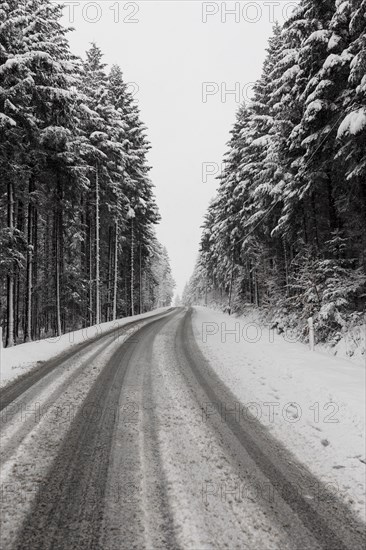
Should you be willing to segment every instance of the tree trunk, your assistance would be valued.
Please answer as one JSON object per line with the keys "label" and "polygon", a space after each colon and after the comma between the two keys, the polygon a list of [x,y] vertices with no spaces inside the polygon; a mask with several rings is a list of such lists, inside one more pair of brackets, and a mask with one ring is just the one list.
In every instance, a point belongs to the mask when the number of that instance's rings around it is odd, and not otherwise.
{"label": "tree trunk", "polygon": [[249,260],[247,263],[248,281],[248,289],[249,301],[252,305],[253,301],[252,280],[252,272],[251,263]]}
{"label": "tree trunk", "polygon": [[144,302],[143,306],[145,309],[146,305],[146,292],[147,294],[147,310],[151,309],[150,308],[150,303],[149,305],[150,300],[149,295],[149,290],[147,284],[147,274],[145,269],[144,274],[144,285],[143,283],[144,289]]}
{"label": "tree trunk", "polygon": [[114,282],[113,303],[113,320],[116,320],[117,314],[117,296],[118,274],[118,221],[116,221],[115,226],[115,239],[114,260]]}
{"label": "tree trunk", "polygon": [[112,269],[113,259],[113,247],[112,228],[113,227],[109,226],[108,237],[108,257],[107,280],[107,288],[106,321],[110,321],[111,313],[112,300],[111,291]]}
{"label": "tree trunk", "polygon": [[317,253],[319,250],[319,236],[317,219],[316,210],[316,202],[314,192],[312,192],[310,197],[311,205],[311,215],[313,230],[314,237],[316,249]]}
{"label": "tree trunk", "polygon": [[[45,302],[47,305],[51,302],[50,289],[50,285],[46,284],[46,280],[47,274],[52,272],[51,257],[52,259],[52,240],[49,235],[52,235],[51,226],[51,218],[49,214],[47,214],[46,221],[46,233],[44,239],[44,246],[45,268],[45,273],[43,277],[44,285],[44,294],[43,292]],[[45,334],[48,335],[50,330],[50,322],[51,318],[48,307],[45,314],[44,326]]]}
{"label": "tree trunk", "polygon": [[259,292],[258,281],[257,270],[255,267],[253,271],[254,287],[254,303],[256,307],[259,307]]}
{"label": "tree trunk", "polygon": [[28,230],[27,247],[26,290],[26,303],[25,328],[24,341],[29,343],[32,339],[31,335],[32,327],[32,284],[33,276],[32,278],[33,246],[33,219],[34,215],[33,213],[34,209],[33,204],[34,181],[33,173],[29,180],[29,193],[28,216]]}
{"label": "tree trunk", "polygon": [[[12,265],[9,273],[7,277],[7,323],[6,346],[11,348],[14,344],[14,266]],[[13,186],[11,182],[8,182],[8,211],[7,215],[8,219],[7,221],[10,232],[13,234],[14,225],[13,216],[13,207],[14,201],[13,190]],[[0,346],[3,344],[0,342]]]}
{"label": "tree trunk", "polygon": [[96,227],[96,324],[99,325],[100,323],[100,240],[99,217],[99,182],[98,165],[96,165]]}
{"label": "tree trunk", "polygon": [[205,305],[207,308],[208,302],[208,274],[206,269],[205,286]]}
{"label": "tree trunk", "polygon": [[56,332],[57,336],[61,336],[62,332],[61,319],[61,299],[60,292],[61,294],[60,283],[60,274],[61,252],[61,235],[62,227],[60,214],[61,204],[61,190],[60,177],[57,173],[57,190],[56,194],[55,217],[55,253],[56,267],[55,271],[56,285]]}
{"label": "tree trunk", "polygon": [[55,230],[55,249],[56,271],[56,332],[57,336],[61,336],[62,331],[61,326],[61,318],[60,295],[60,239],[59,230],[58,215],[56,211]]}
{"label": "tree trunk", "polygon": [[39,329],[39,307],[38,284],[38,265],[39,261],[38,240],[38,210],[34,206],[33,211],[33,239],[34,247],[32,276],[33,280],[32,285],[33,290],[32,309],[32,318],[31,335],[33,339],[39,339],[40,334]]}
{"label": "tree trunk", "polygon": [[131,314],[133,317],[134,313],[134,222],[132,217],[131,222],[131,285],[130,289],[131,307]]}
{"label": "tree trunk", "polygon": [[125,273],[124,280],[124,300],[125,304],[124,311],[124,315],[128,316],[129,315],[128,300],[128,293],[129,295],[128,288],[127,276]]}
{"label": "tree trunk", "polygon": [[289,294],[289,278],[288,259],[286,243],[284,239],[282,239],[283,248],[284,254],[284,258],[285,276],[285,280],[286,296],[290,295]]}
{"label": "tree trunk", "polygon": [[19,306],[20,302],[20,279],[18,271],[15,275],[14,288],[14,342],[16,342],[19,336],[19,324],[20,310]]}
{"label": "tree trunk", "polygon": [[[14,293],[14,341],[16,342],[19,337],[20,326],[24,326],[21,313],[23,308],[21,308],[23,295],[21,292],[21,279],[19,269],[17,269],[15,274]],[[24,230],[24,206],[22,201],[18,199],[17,204],[17,218],[16,227],[21,234]]]}
{"label": "tree trunk", "polygon": [[141,245],[140,243],[139,252],[139,299],[140,297],[139,304],[139,313],[142,314],[143,312],[143,303],[142,284],[142,256]]}
{"label": "tree trunk", "polygon": [[231,315],[232,299],[232,295],[234,276],[234,250],[233,253],[232,259],[231,274],[230,280],[229,295],[229,301],[228,306],[229,312],[228,310],[229,315]]}
{"label": "tree trunk", "polygon": [[[88,242],[87,223],[87,219],[86,202],[83,196],[80,199],[80,222],[83,235],[83,239],[81,240],[80,247],[81,260],[80,261],[80,272],[82,277],[86,279],[88,274]],[[87,326],[88,308],[88,299],[83,300],[83,304],[81,312],[81,319],[82,327]]]}
{"label": "tree trunk", "polygon": [[93,326],[93,263],[92,265],[93,249],[92,226],[90,209],[89,208],[88,217],[88,241],[89,239],[88,248],[88,253],[89,281],[89,326]]}

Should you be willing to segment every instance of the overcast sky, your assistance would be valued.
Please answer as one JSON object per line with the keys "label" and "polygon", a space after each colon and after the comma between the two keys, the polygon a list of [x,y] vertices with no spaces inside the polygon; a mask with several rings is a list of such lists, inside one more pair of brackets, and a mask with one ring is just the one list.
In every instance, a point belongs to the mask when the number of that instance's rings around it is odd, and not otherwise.
{"label": "overcast sky", "polygon": [[101,0],[97,2],[65,0],[64,21],[76,29],[69,36],[73,52],[83,56],[91,41],[96,41],[105,55],[104,61],[109,64],[118,63],[121,67],[141,110],[141,118],[146,123],[152,147],[149,159],[152,167],[151,176],[154,183],[162,220],[157,230],[159,240],[167,247],[179,295],[192,272],[198,251],[203,217],[217,186],[214,176],[205,173],[218,172],[241,97],[249,99],[252,84],[260,75],[268,39],[271,34],[274,18],[283,21],[283,16],[290,12],[297,2],[277,1],[245,2],[203,2],[196,0],[149,0],[132,2]]}

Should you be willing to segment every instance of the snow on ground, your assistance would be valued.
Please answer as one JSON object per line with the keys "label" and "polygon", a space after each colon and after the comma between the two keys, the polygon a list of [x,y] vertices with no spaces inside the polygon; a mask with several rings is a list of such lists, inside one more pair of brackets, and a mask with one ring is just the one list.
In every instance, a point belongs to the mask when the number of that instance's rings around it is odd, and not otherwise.
{"label": "snow on ground", "polygon": [[[242,404],[250,405],[250,411],[318,477],[343,498],[364,518],[365,510],[365,365],[334,357],[320,351],[310,352],[306,345],[291,340],[291,335],[280,336],[270,329],[247,318],[237,318],[202,307],[194,309],[193,326],[197,342],[213,368]],[[233,404],[224,404],[229,411]]]}
{"label": "snow on ground", "polygon": [[[172,523],[177,539],[177,547],[192,550],[262,548],[268,550],[278,549],[287,550],[294,547],[288,537],[273,521],[267,511],[263,509],[261,501],[243,492],[244,482],[240,483],[237,470],[226,456],[222,441],[208,423],[202,421],[202,412],[194,399],[177,360],[174,338],[180,318],[176,318],[157,336],[154,343],[151,367],[152,371],[152,392],[151,399],[153,406],[149,412],[149,422],[154,414],[158,414],[158,449],[166,483],[169,506],[172,513]],[[156,478],[151,471],[146,477],[149,486]],[[150,516],[154,507],[150,503],[146,510]],[[146,548],[160,548],[156,545],[149,543]],[[147,536],[150,528],[147,522]]]}
{"label": "snow on ground", "polygon": [[[25,521],[41,485],[45,480],[49,470],[67,436],[68,431],[77,414],[82,408],[85,399],[107,363],[120,345],[121,339],[110,336],[107,347],[105,342],[100,342],[83,351],[81,360],[80,354],[70,359],[63,365],[41,380],[37,385],[20,396],[1,413],[1,458],[0,485],[2,489],[2,508],[0,538],[0,548],[10,548],[14,546],[19,527]],[[83,412],[91,423],[99,408],[86,409]],[[133,334],[133,326],[122,337]]]}
{"label": "snow on ground", "polygon": [[349,359],[353,362],[365,365],[366,361],[366,324],[361,325],[357,325],[347,330],[342,336],[336,345],[322,344],[317,344],[317,349],[326,351],[331,354],[342,358]]}
{"label": "snow on ground", "polygon": [[122,327],[131,322],[145,319],[168,310],[169,307],[154,310],[150,312],[109,322],[104,323],[65,334],[59,337],[54,337],[28,343],[18,345],[11,348],[0,349],[0,387],[2,387],[11,381],[45,361],[52,359],[76,345],[92,339],[115,328]]}

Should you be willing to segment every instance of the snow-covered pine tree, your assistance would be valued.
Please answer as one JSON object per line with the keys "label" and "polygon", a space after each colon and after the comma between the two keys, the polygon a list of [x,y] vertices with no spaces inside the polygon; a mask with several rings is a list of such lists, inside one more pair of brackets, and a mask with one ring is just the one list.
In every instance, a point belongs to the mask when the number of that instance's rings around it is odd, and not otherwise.
{"label": "snow-covered pine tree", "polygon": [[[89,240],[95,243],[95,272],[93,268],[89,271],[89,302],[93,301],[93,295],[95,295],[95,321],[100,322],[102,311],[105,317],[110,308],[109,279],[108,267],[110,263],[108,259],[108,247],[98,245],[109,240],[109,227],[114,226],[120,215],[121,204],[124,200],[123,179],[123,173],[125,165],[125,156],[123,148],[123,137],[121,133],[124,127],[121,115],[111,102],[108,87],[108,80],[105,70],[105,65],[102,61],[102,52],[96,44],[92,44],[86,55],[84,66],[82,89],[87,99],[87,105],[90,115],[85,121],[84,130],[88,139],[88,145],[85,158],[89,166],[90,191],[87,208],[87,213],[89,229]],[[101,228],[99,223],[100,217],[107,222]],[[103,308],[101,303],[102,295],[107,297]],[[106,289],[102,287],[102,280],[107,282]],[[106,266],[101,274],[100,265]],[[94,237],[90,231],[94,226]],[[101,231],[106,234],[101,235]]]}
{"label": "snow-covered pine tree", "polygon": [[17,2],[11,0],[0,7],[0,72],[1,78],[0,101],[0,169],[3,176],[0,180],[1,197],[7,198],[5,204],[0,204],[4,212],[5,223],[1,226],[0,239],[1,252],[0,271],[2,278],[6,279],[6,300],[7,304],[6,313],[6,345],[10,347],[14,344],[15,334],[14,304],[15,281],[24,262],[23,234],[15,228],[14,219],[15,196],[23,183],[26,159],[24,157],[26,149],[26,132],[22,125],[28,116],[18,107],[29,102],[29,81],[30,73],[17,52],[22,44],[21,22],[23,17],[23,6],[17,6]]}
{"label": "snow-covered pine tree", "polygon": [[[0,235],[1,256],[0,265],[0,317],[6,329],[6,345],[26,339],[56,334],[92,323],[96,320],[95,278],[96,212],[95,196],[96,160],[98,165],[100,216],[106,223],[100,224],[99,240],[100,274],[100,314],[104,319],[130,312],[130,300],[124,302],[120,282],[130,277],[130,267],[117,252],[126,245],[128,229],[127,213],[132,203],[140,220],[137,234],[138,244],[135,269],[142,273],[144,260],[148,268],[146,279],[151,275],[151,256],[155,243],[151,229],[158,217],[146,161],[146,139],[136,111],[132,108],[131,119],[115,106],[110,96],[100,52],[95,47],[90,59],[90,71],[86,72],[80,61],[71,54],[66,37],[67,30],[60,26],[61,8],[49,0],[26,0],[21,3],[10,0],[0,5],[0,145],[1,192],[0,209],[1,230]],[[126,166],[128,144],[126,128],[137,135],[130,160],[133,165],[129,175]],[[149,308],[154,303],[147,301],[142,306],[142,293],[138,296],[140,307]],[[145,286],[151,285],[151,293],[157,287],[151,276]],[[113,276],[113,309],[112,304],[112,272]]]}
{"label": "snow-covered pine tree", "polygon": [[192,277],[184,295],[189,302],[204,303],[207,288],[213,299],[217,289],[221,292],[215,302],[227,307],[228,295],[234,294],[232,303],[238,310],[246,303],[264,306],[276,319],[306,327],[306,316],[312,314],[315,318],[316,327],[322,337],[346,327],[350,319],[356,319],[365,305],[365,165],[366,140],[365,91],[365,1],[357,0],[317,2],[313,0],[303,0],[280,32],[277,26],[271,40],[261,78],[256,83],[253,105],[243,110],[235,123],[217,196],[210,205],[204,222],[200,254]]}
{"label": "snow-covered pine tree", "polygon": [[[69,89],[74,73],[73,59],[69,51],[65,35],[67,31],[60,26],[61,8],[53,3],[29,0],[16,7],[7,3],[8,10],[5,27],[2,64],[1,69],[6,79],[18,78],[18,85],[4,90],[3,101],[4,114],[12,112],[16,125],[18,144],[12,143],[12,151],[17,154],[23,149],[22,185],[15,191],[14,198],[21,206],[18,210],[21,225],[27,240],[27,255],[26,281],[24,291],[25,299],[24,336],[27,341],[39,333],[41,286],[39,275],[41,258],[37,246],[42,235],[39,212],[43,201],[47,202],[50,196],[56,194],[57,180],[55,163],[51,164],[49,156],[53,155],[55,161],[64,166],[66,162],[65,155],[67,151],[69,135],[67,131],[72,102],[72,94]],[[61,263],[55,258],[55,279],[56,295],[59,296],[60,286],[57,282]],[[20,310],[22,278],[19,275],[17,287],[17,310]],[[55,310],[57,329],[60,330],[60,310],[56,297]],[[61,231],[55,243],[56,249],[60,246]],[[8,34],[8,25],[15,21]],[[56,222],[54,224],[56,236]],[[11,173],[11,169],[5,172]]]}
{"label": "snow-covered pine tree", "polygon": [[167,250],[166,248],[157,243],[154,254],[152,270],[155,278],[158,282],[158,284],[154,293],[155,303],[155,307],[166,307],[171,305],[174,293],[175,284],[171,272],[170,263]]}
{"label": "snow-covered pine tree", "polygon": [[[366,229],[364,221],[366,217],[366,67],[366,2],[353,0],[348,3],[347,18],[343,12],[341,3],[337,2],[337,11],[331,24],[332,32],[331,45],[338,44],[338,50],[334,53],[347,60],[344,71],[343,86],[338,90],[337,99],[338,110],[342,115],[337,128],[336,153],[336,161],[335,166],[339,176],[336,181],[335,192],[338,214],[342,221],[342,225],[349,239],[349,244],[363,269],[366,274]],[[326,64],[327,70],[331,70],[332,62]]]}
{"label": "snow-covered pine tree", "polygon": [[[124,251],[123,258],[127,253],[130,258],[130,274],[125,273],[126,262],[122,258],[121,269],[122,278],[129,276],[129,282],[130,290],[129,294],[130,310],[141,309],[142,305],[142,274],[151,252],[149,245],[153,239],[153,227],[160,219],[153,192],[153,185],[148,176],[149,168],[147,161],[147,156],[150,146],[145,134],[146,128],[141,121],[138,107],[124,81],[121,69],[117,66],[112,66],[109,76],[109,98],[114,107],[121,115],[123,122],[123,148],[125,156],[125,163],[123,173],[123,189],[126,199],[122,206],[121,235],[124,245]],[[133,210],[133,218],[129,213]]]}

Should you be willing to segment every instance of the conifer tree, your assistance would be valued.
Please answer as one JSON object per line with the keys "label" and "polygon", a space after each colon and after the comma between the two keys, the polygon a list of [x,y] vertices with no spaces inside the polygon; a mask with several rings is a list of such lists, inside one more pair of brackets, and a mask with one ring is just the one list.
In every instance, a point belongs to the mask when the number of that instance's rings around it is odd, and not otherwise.
{"label": "conifer tree", "polygon": [[133,206],[136,217],[134,233],[136,240],[132,269],[140,274],[134,284],[134,292],[140,309],[154,307],[156,300],[148,298],[143,300],[141,272],[145,272],[146,295],[153,296],[159,283],[152,277],[152,258],[159,247],[152,228],[159,218],[148,170],[146,155],[149,147],[138,111],[123,82],[120,68],[114,67],[117,85],[113,96],[111,82],[106,73],[100,49],[93,43],[83,63],[71,53],[66,36],[68,31],[60,25],[62,8],[49,0],[27,0],[21,3],[10,0],[0,5],[0,172],[0,223],[0,316],[5,328],[7,345],[55,334],[129,313],[136,304],[123,297],[123,283],[131,279],[131,265],[128,261],[131,245],[130,223],[127,214]]}
{"label": "conifer tree", "polygon": [[240,309],[249,303],[263,308],[283,323],[296,323],[300,330],[305,330],[307,316],[314,315],[316,328],[323,339],[361,318],[365,302],[365,186],[366,123],[365,98],[365,1],[359,0],[317,2],[313,0],[303,0],[281,30],[276,24],[268,49],[261,76],[255,86],[252,105],[240,109],[233,128],[217,195],[210,205],[204,222],[199,258],[183,298],[190,303],[214,302],[228,309]]}

